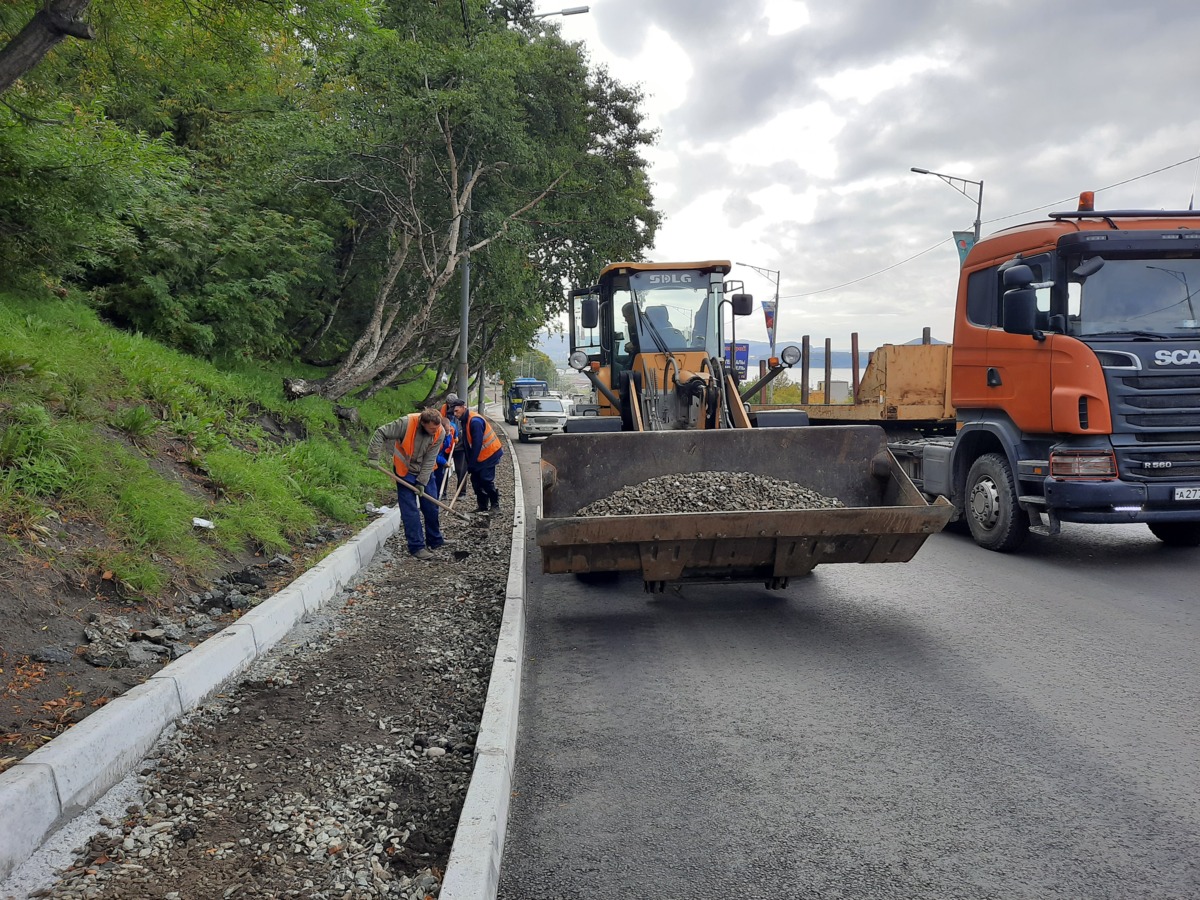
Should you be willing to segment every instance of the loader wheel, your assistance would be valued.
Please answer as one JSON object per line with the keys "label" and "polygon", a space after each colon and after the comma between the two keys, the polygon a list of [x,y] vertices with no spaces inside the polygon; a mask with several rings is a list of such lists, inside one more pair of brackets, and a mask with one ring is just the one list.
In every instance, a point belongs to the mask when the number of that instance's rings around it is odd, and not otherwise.
{"label": "loader wheel", "polygon": [[1185,547],[1195,547],[1200,546],[1200,522],[1165,522],[1161,523],[1147,523],[1152,534],[1168,546]]}
{"label": "loader wheel", "polygon": [[967,479],[964,514],[975,542],[981,547],[998,552],[1011,552],[1017,550],[1024,542],[1028,534],[1028,522],[1018,503],[1015,481],[1006,457],[1001,454],[991,453],[979,457],[971,466]]}

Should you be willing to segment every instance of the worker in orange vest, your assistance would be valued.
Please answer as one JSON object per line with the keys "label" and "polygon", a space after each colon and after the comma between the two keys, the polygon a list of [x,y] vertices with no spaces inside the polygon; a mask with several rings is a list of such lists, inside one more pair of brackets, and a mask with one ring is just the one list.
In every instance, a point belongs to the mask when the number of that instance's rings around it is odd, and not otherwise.
{"label": "worker in orange vest", "polygon": [[397,499],[409,553],[420,560],[436,559],[434,551],[446,543],[441,531],[437,505],[428,498],[435,497],[436,484],[432,477],[444,436],[441,413],[433,408],[401,417],[376,429],[368,446],[368,460],[375,461],[379,459],[386,445],[391,444],[393,468],[398,478],[420,489],[421,495],[397,483]]}
{"label": "worker in orange vest", "polygon": [[476,498],[478,512],[486,512],[499,508],[500,498],[495,483],[495,469],[504,452],[500,441],[488,420],[478,413],[469,412],[463,401],[459,400],[454,411],[454,417],[460,424],[461,442],[466,454],[466,466]]}
{"label": "worker in orange vest", "polygon": [[[442,416],[449,421],[454,432],[454,440],[451,457],[456,477],[456,491],[461,487],[463,480],[467,477],[466,460],[466,452],[461,433],[463,418],[462,414],[467,405],[466,401],[452,392],[447,397],[441,408]],[[439,481],[444,481],[445,473],[440,467],[437,474]]]}
{"label": "worker in orange vest", "polygon": [[451,461],[455,453],[455,446],[457,439],[457,427],[453,421],[443,415],[442,424],[444,438],[438,453],[433,477],[435,488],[435,492],[438,497],[445,497],[445,483],[449,470]]}

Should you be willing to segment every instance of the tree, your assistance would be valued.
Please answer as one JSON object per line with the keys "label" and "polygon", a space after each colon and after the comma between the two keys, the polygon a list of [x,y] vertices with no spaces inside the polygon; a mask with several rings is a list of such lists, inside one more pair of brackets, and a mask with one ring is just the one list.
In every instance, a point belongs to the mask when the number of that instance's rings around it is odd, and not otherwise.
{"label": "tree", "polygon": [[[635,127],[624,131],[611,152],[600,142],[613,138],[615,120],[640,124],[637,94],[618,95],[609,81],[591,81],[578,47],[506,27],[491,27],[467,42],[447,42],[443,30],[381,32],[362,44],[353,69],[355,107],[346,115],[354,124],[346,170],[324,180],[372,226],[374,248],[358,255],[358,266],[374,267],[369,313],[335,372],[320,381],[288,380],[291,397],[316,392],[334,400],[367,385],[374,391],[428,354],[440,305],[456,306],[448,295],[463,257],[503,244],[520,250],[502,255],[508,265],[539,270],[537,290],[519,296],[541,316],[521,339],[527,341],[550,308],[562,303],[562,278],[600,267],[592,221],[622,232],[618,241],[603,233],[608,246],[639,252],[651,238],[657,221],[645,186],[644,159],[624,151],[651,138]],[[485,303],[473,296],[480,309],[505,305],[493,297]],[[593,131],[599,121],[610,124],[599,139]],[[469,217],[472,234],[463,234]],[[483,347],[478,334],[468,338]]]}
{"label": "tree", "polygon": [[91,41],[95,35],[91,27],[80,19],[90,6],[90,0],[50,0],[33,14],[26,25],[0,51],[0,94],[6,92],[16,81],[35,67],[51,49],[69,36]]}
{"label": "tree", "polygon": [[559,378],[557,369],[553,361],[545,353],[530,348],[512,364],[512,377],[526,377],[539,379],[545,381],[553,388],[557,385]]}

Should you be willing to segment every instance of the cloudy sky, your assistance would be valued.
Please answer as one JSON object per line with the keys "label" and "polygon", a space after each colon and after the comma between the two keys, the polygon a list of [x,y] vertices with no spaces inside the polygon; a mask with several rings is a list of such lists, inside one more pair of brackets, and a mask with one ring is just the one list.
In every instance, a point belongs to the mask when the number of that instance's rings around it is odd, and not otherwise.
{"label": "cloudy sky", "polygon": [[[1200,6],[1185,0],[1091,0],[1086,4],[1019,0],[590,0],[590,14],[554,18],[566,39],[585,42],[591,60],[645,91],[650,122],[661,134],[651,157],[656,199],[666,218],[649,258],[659,261],[725,258],[780,272],[779,342],[797,342],[804,333],[846,349],[855,330],[864,349],[919,337],[924,326],[949,341],[959,259],[950,232],[974,225],[977,187],[966,185],[967,197],[934,176],[913,174],[912,166],[983,182],[982,235],[1076,205],[1079,191],[1096,190],[1098,208],[1186,208],[1198,182],[1200,145]],[[775,285],[749,268],[734,267],[756,299],[771,298]],[[749,324],[739,323],[738,338],[766,339],[758,309]],[[541,0],[539,13],[563,8]]]}

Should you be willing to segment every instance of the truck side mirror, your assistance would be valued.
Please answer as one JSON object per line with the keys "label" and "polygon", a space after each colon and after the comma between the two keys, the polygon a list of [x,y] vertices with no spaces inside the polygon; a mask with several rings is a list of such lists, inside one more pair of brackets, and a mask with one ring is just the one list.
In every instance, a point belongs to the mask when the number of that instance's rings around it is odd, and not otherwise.
{"label": "truck side mirror", "polygon": [[1036,292],[1029,288],[1006,290],[1003,300],[1004,331],[1008,333],[1033,335],[1036,330]]}
{"label": "truck side mirror", "polygon": [[1002,273],[1004,286],[1006,290],[1014,288],[1028,288],[1033,282],[1033,273],[1031,268],[1027,265],[1020,264],[1018,265],[1010,265],[1004,269]]}
{"label": "truck side mirror", "polygon": [[745,316],[750,315],[753,311],[753,296],[745,293],[736,293],[731,296],[732,311],[734,316]]}
{"label": "truck side mirror", "polygon": [[582,328],[587,329],[592,329],[597,327],[599,322],[599,304],[597,299],[593,296],[588,296],[580,299],[580,320]]}
{"label": "truck side mirror", "polygon": [[1037,329],[1036,291],[1032,288],[1033,274],[1028,265],[1015,265],[1003,271],[1003,282],[1006,288],[1003,297],[1003,326],[1006,333],[1033,335]]}

